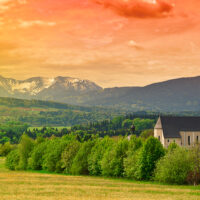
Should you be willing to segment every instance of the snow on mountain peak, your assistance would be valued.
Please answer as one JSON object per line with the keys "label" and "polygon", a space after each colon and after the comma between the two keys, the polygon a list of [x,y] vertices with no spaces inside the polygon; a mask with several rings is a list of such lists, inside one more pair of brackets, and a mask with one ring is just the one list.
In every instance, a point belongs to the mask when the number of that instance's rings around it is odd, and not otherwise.
{"label": "snow on mountain peak", "polygon": [[87,80],[83,80],[76,78],[66,77],[46,78],[39,77],[35,77],[25,80],[18,80],[0,77],[0,89],[2,88],[12,95],[16,93],[23,94],[27,94],[33,96],[35,96],[44,91],[44,90],[53,89],[56,84],[57,89],[58,88],[64,88],[66,92],[67,90],[80,92],[81,91],[85,91],[98,90],[102,88],[92,82]]}

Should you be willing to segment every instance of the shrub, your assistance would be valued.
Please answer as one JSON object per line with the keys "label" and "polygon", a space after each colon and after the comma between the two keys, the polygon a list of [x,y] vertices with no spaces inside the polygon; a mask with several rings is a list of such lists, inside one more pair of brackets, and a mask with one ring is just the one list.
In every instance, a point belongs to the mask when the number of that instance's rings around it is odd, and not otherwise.
{"label": "shrub", "polygon": [[89,174],[88,165],[88,157],[91,152],[91,150],[94,145],[94,141],[89,140],[89,141],[82,143],[82,144],[80,148],[73,161],[71,169],[71,173],[75,175],[85,175]]}
{"label": "shrub", "polygon": [[7,155],[6,160],[6,167],[11,170],[16,170],[19,164],[19,158],[20,160],[19,153],[18,149],[16,149],[12,151]]}
{"label": "shrub", "polygon": [[102,175],[107,176],[122,177],[124,173],[124,165],[123,167],[124,158],[126,157],[128,148],[128,140],[126,139],[120,139],[113,147],[112,149],[107,149],[109,150],[105,153],[101,163],[102,173]]}
{"label": "shrub", "polygon": [[142,180],[150,180],[152,177],[153,173],[155,169],[156,163],[164,154],[165,152],[163,147],[159,140],[153,137],[149,137],[145,142],[141,150],[138,158],[138,162],[137,164],[138,166],[136,174],[137,179]]}
{"label": "shrub", "polygon": [[174,184],[182,184],[186,183],[187,179],[186,181],[188,175],[191,170],[191,159],[189,155],[189,151],[186,150],[182,148],[178,148],[173,151],[168,152],[161,160],[157,163],[155,173],[155,180],[159,181],[160,182]]}
{"label": "shrub", "polygon": [[62,154],[62,160],[61,158],[62,168],[63,168],[65,173],[70,174],[71,172],[71,167],[74,159],[76,155],[79,150],[80,146],[80,143],[78,141],[75,141],[71,142],[71,143],[67,145]]}

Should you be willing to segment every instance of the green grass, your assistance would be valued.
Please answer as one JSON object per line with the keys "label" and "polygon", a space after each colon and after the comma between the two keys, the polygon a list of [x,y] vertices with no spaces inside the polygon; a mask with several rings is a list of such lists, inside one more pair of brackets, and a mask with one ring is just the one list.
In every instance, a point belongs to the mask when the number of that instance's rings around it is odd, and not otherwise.
{"label": "green grass", "polygon": [[5,167],[5,158],[0,157],[0,173],[3,172],[7,172],[8,171]]}
{"label": "green grass", "polygon": [[39,173],[37,172],[32,172],[8,171],[4,165],[5,159],[0,157],[0,199],[3,200],[63,200],[200,200],[200,187],[186,186],[174,186],[158,184],[158,183],[132,181],[124,179],[111,179],[99,177],[77,176],[70,176],[46,173],[44,171]]}

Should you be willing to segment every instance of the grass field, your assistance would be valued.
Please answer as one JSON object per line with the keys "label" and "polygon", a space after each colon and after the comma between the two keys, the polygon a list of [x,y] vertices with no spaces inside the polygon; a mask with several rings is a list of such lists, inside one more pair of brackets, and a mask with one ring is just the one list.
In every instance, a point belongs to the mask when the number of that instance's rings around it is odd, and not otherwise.
{"label": "grass field", "polygon": [[11,172],[5,169],[4,164],[4,159],[0,159],[0,199],[3,200],[68,200],[200,200],[200,187],[184,186],[171,186],[161,185],[150,183],[137,182],[133,182],[125,180],[118,180],[90,177],[73,176],[69,176],[50,174],[35,173],[25,172]]}

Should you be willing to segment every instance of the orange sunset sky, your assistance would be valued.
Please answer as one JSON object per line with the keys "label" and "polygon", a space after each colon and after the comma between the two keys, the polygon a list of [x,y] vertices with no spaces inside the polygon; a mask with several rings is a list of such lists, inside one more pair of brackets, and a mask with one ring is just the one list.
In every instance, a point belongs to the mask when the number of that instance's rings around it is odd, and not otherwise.
{"label": "orange sunset sky", "polygon": [[124,86],[140,86],[173,78],[200,75],[200,0],[0,0],[0,75],[19,79],[23,79],[35,76],[53,77],[58,76],[71,76],[94,81],[103,87]]}

